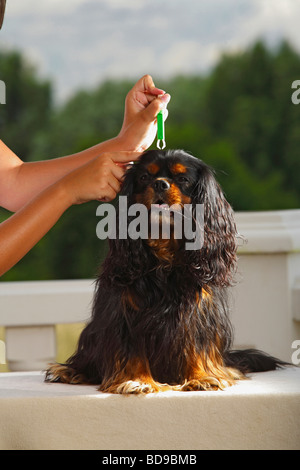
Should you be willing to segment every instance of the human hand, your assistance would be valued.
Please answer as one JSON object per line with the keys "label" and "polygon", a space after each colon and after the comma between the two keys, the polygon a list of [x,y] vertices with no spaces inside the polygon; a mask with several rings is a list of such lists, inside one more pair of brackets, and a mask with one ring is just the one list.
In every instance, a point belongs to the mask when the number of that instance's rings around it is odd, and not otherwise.
{"label": "human hand", "polygon": [[123,152],[108,152],[101,154],[94,159],[64,176],[58,183],[63,186],[66,197],[70,205],[79,204],[93,200],[98,200],[103,202],[107,202],[113,200],[121,189],[122,179],[126,169],[126,165],[131,161],[136,161],[142,152],[121,151]]}
{"label": "human hand", "polygon": [[152,77],[148,75],[144,75],[134,86],[129,92],[126,97],[124,119],[122,128],[117,138],[121,143],[123,149],[135,151],[145,151],[152,143],[156,134],[156,117],[159,111],[163,110],[164,119],[166,119],[168,114],[167,107],[171,97],[161,89],[155,87]]}

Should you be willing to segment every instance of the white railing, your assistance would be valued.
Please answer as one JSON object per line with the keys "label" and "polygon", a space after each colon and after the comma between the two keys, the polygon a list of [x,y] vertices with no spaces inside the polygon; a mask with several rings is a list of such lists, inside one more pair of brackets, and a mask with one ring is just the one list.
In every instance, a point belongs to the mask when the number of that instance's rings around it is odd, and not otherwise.
{"label": "white railing", "polygon": [[292,346],[295,340],[300,340],[300,210],[288,210],[284,211],[236,213],[237,229],[249,241],[239,247],[239,268],[241,272],[240,281],[233,290],[233,303],[232,320],[235,328],[236,346],[255,346],[290,362],[294,350]]}
{"label": "white railing", "polygon": [[6,360],[10,371],[22,371],[43,369],[46,364],[55,360],[57,347],[55,325],[87,321],[90,314],[90,309],[94,288],[92,280],[65,280],[63,281],[56,281],[14,282],[0,283],[0,325],[5,327]]}
{"label": "white railing", "polygon": [[[232,320],[235,330],[235,347],[256,347],[278,356],[285,360],[291,360],[293,342],[300,339],[300,210],[284,211],[236,213],[238,231],[248,240],[239,247],[239,279],[237,284],[232,290]],[[5,326],[5,338],[6,360],[11,371],[42,370],[48,362],[53,362],[56,357],[56,345],[55,324],[83,322],[89,318],[94,287],[92,280],[48,281],[0,283],[0,326]]]}

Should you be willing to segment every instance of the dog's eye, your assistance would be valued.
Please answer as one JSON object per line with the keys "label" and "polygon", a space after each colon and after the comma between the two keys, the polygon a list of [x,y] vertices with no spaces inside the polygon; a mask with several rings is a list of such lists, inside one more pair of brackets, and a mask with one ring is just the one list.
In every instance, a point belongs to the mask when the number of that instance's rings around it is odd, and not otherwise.
{"label": "dog's eye", "polygon": [[189,181],[187,177],[180,175],[178,178],[178,182],[181,183],[188,183]]}
{"label": "dog's eye", "polygon": [[143,173],[140,177],[140,181],[142,182],[144,182],[148,181],[149,177],[149,176],[146,172],[144,175]]}

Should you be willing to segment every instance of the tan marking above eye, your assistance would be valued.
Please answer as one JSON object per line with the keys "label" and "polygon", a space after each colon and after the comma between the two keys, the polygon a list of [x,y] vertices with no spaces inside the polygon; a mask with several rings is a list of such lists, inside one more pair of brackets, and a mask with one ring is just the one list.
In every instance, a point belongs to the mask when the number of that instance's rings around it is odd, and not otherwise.
{"label": "tan marking above eye", "polygon": [[147,169],[150,174],[154,175],[158,173],[160,169],[160,168],[156,163],[152,163],[148,165]]}
{"label": "tan marking above eye", "polygon": [[176,174],[185,173],[186,173],[187,169],[184,165],[180,163],[175,163],[177,164],[172,165],[171,169],[172,173]]}

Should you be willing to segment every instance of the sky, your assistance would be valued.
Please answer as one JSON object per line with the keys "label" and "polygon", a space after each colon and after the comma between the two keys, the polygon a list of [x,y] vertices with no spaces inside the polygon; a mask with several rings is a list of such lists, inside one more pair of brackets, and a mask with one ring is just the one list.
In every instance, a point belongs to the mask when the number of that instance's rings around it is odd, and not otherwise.
{"label": "sky", "polygon": [[124,78],[137,79],[146,73],[152,75],[158,87],[160,78],[169,78],[178,74],[205,74],[215,65],[224,52],[236,52],[244,49],[258,39],[263,39],[273,48],[285,37],[299,53],[300,51],[300,0],[39,0],[7,0],[5,20],[0,35],[0,48],[21,50],[37,68],[41,77],[50,78],[54,84],[54,97],[59,102],[64,101],[77,90],[83,88],[92,88],[108,78]]}

